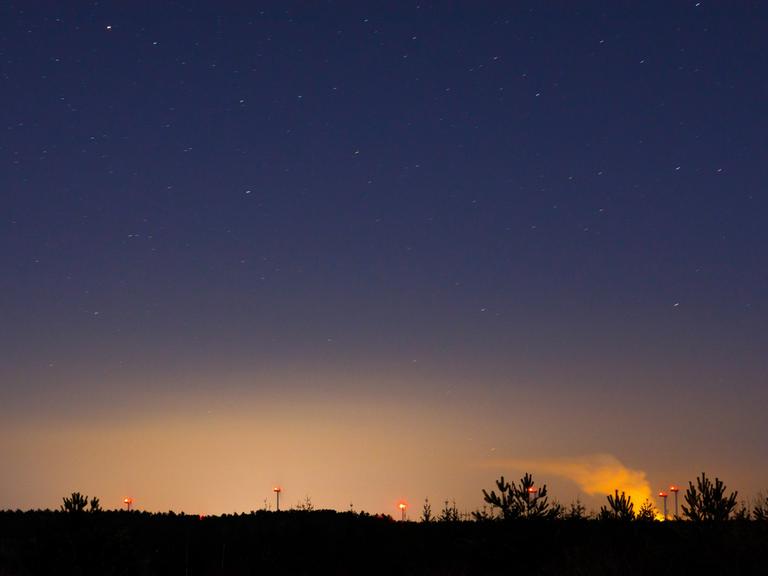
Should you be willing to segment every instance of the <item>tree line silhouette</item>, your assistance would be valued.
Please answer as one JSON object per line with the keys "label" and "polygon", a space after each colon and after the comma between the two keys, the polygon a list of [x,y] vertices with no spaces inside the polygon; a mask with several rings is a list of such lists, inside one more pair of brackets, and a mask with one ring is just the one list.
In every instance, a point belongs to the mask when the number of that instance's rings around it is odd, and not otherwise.
{"label": "tree line silhouette", "polygon": [[[497,490],[482,490],[484,501],[491,508],[484,507],[469,514],[460,513],[454,501],[446,500],[440,514],[434,515],[429,498],[425,499],[420,518],[420,522],[457,522],[470,519],[477,521],[497,521],[525,519],[539,519],[548,520],[565,519],[576,520],[581,519],[654,521],[657,517],[654,505],[648,500],[642,503],[637,511],[630,495],[617,489],[606,497],[607,505],[602,506],[597,514],[589,515],[579,499],[566,508],[558,502],[549,502],[547,485],[536,486],[532,475],[526,472],[519,482],[507,482],[503,475],[495,482]],[[716,476],[714,482],[703,473],[696,480],[696,484],[690,483],[685,493],[681,518],[695,522],[722,521],[731,519],[764,521],[768,520],[768,494],[759,494],[751,509],[744,504],[737,510],[737,490],[726,494],[726,485]],[[68,497],[64,497],[60,511],[76,514],[102,511],[99,499],[95,497],[90,499],[79,492],[74,492]],[[308,496],[294,507],[293,511],[313,512],[315,508]]]}
{"label": "tree line silhouette", "polygon": [[737,492],[729,492],[722,481],[702,475],[688,485],[679,522],[653,522],[657,513],[650,503],[642,503],[638,509],[628,494],[615,490],[598,512],[589,514],[579,500],[566,507],[552,500],[546,485],[537,486],[531,474],[525,474],[518,482],[499,478],[492,489],[483,491],[484,508],[470,514],[460,512],[454,502],[447,499],[438,511],[426,499],[418,522],[397,522],[390,516],[316,509],[309,498],[280,513],[267,510],[207,517],[185,514],[103,509],[98,499],[76,492],[64,498],[58,511],[0,511],[0,575],[24,576],[42,574],[108,575],[223,574],[410,574],[445,575],[531,573],[546,575],[595,574],[623,575],[708,573],[761,575],[768,573],[764,544],[768,541],[768,496],[762,495],[749,510],[737,505]]}
{"label": "tree line silhouette", "polygon": [[[578,499],[567,509],[557,502],[549,502],[546,483],[536,488],[532,475],[526,472],[519,483],[507,482],[503,475],[495,483],[499,492],[482,490],[484,501],[492,508],[490,513],[484,510],[473,512],[474,520],[551,519],[585,519],[590,517]],[[765,521],[768,517],[768,495],[759,495],[751,510],[744,504],[737,510],[737,490],[726,494],[726,486],[717,476],[713,482],[704,472],[696,480],[696,484],[690,483],[684,495],[681,518],[695,522],[722,521],[732,519]],[[656,519],[656,513],[652,502],[645,500],[635,513],[635,503],[629,495],[616,489],[613,494],[607,495],[607,506],[602,506],[595,518],[602,520],[627,520],[652,521]]]}

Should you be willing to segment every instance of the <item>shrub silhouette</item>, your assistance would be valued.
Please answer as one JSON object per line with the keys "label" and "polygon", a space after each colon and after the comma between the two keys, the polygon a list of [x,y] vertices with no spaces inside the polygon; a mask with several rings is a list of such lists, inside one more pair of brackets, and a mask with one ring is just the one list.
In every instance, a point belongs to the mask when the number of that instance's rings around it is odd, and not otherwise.
{"label": "shrub silhouette", "polygon": [[634,504],[631,499],[631,496],[627,496],[623,490],[620,495],[617,489],[613,495],[607,495],[609,507],[601,507],[599,518],[605,520],[631,520],[635,518],[634,508]]}
{"label": "shrub silhouette", "polygon": [[690,482],[684,498],[687,504],[682,505],[683,515],[693,521],[722,521],[728,519],[736,505],[736,499],[738,492],[733,492],[725,497],[725,484],[716,476],[714,484],[703,474],[697,478],[697,487]]}
{"label": "shrub silhouette", "polygon": [[559,504],[551,505],[548,501],[546,483],[536,490],[532,475],[527,473],[521,478],[519,486],[515,482],[507,483],[502,475],[496,482],[499,494],[493,490],[489,493],[483,489],[484,500],[494,508],[498,508],[503,519],[528,518],[544,518],[551,519],[559,517],[563,511]]}

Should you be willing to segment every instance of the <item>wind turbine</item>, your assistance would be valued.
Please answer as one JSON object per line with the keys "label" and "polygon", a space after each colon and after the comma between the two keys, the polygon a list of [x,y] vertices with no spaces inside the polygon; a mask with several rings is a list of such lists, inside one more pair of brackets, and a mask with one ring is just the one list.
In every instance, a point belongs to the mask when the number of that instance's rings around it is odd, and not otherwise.
{"label": "wind turbine", "polygon": [[675,508],[674,519],[678,519],[678,497],[679,487],[675,485],[670,485],[669,489],[674,495],[674,504]]}

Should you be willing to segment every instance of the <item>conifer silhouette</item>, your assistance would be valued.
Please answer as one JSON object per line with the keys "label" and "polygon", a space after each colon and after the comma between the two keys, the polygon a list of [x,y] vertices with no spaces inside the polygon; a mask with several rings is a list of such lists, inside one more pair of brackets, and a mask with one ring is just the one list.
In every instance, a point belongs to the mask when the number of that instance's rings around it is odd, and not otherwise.
{"label": "conifer silhouette", "polygon": [[650,500],[646,500],[641,506],[636,515],[635,519],[639,521],[655,521],[655,510],[653,505]]}
{"label": "conifer silhouette", "polygon": [[72,513],[79,513],[84,511],[88,503],[88,497],[82,495],[78,492],[73,492],[70,497],[63,497],[63,504],[61,508],[62,511]]}
{"label": "conifer silhouette", "polygon": [[557,504],[551,505],[548,501],[546,484],[536,488],[531,474],[527,473],[521,478],[519,486],[515,482],[507,483],[502,475],[496,482],[499,494],[493,490],[489,493],[483,489],[484,498],[485,502],[500,510],[503,519],[528,518],[546,518],[550,519],[559,517],[562,512],[561,506]]}
{"label": "conifer silhouette", "polygon": [[602,506],[599,514],[600,519],[620,520],[631,520],[635,518],[634,508],[634,504],[631,499],[631,496],[627,496],[623,491],[619,494],[619,490],[615,490],[614,495],[607,495],[609,507]]}
{"label": "conifer silhouette", "polygon": [[759,521],[764,522],[768,521],[768,495],[758,494],[757,498],[752,511],[752,515],[753,519]]}
{"label": "conifer silhouette", "polygon": [[434,519],[432,512],[431,505],[428,498],[425,498],[424,504],[422,510],[421,521],[427,523],[432,522]]}
{"label": "conifer silhouette", "polygon": [[683,515],[693,521],[720,521],[728,519],[736,505],[736,499],[738,492],[733,492],[725,497],[725,486],[719,478],[715,478],[714,485],[703,472],[697,479],[697,487],[690,482],[684,498],[687,504],[682,505]]}

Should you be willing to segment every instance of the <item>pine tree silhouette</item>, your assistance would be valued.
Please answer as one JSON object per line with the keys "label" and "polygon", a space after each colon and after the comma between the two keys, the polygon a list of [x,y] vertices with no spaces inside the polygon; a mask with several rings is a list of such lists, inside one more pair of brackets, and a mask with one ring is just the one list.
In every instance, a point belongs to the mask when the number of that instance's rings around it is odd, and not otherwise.
{"label": "pine tree silhouette", "polygon": [[427,523],[432,522],[434,519],[432,512],[431,505],[428,498],[425,498],[424,504],[422,510],[421,521]]}
{"label": "pine tree silhouette", "polygon": [[78,492],[73,492],[70,497],[64,497],[61,511],[72,513],[79,513],[84,511],[88,503],[88,497],[82,495]]}
{"label": "pine tree silhouette", "polygon": [[635,518],[634,508],[634,504],[631,499],[631,496],[627,496],[623,490],[620,494],[616,489],[614,495],[607,495],[609,507],[601,507],[599,518],[605,520],[631,520]]}
{"label": "pine tree silhouette", "polygon": [[725,484],[716,476],[714,484],[703,473],[697,479],[697,487],[690,482],[684,498],[687,504],[682,505],[683,515],[693,521],[722,521],[728,519],[736,505],[736,499],[738,492],[733,492],[725,497]]}
{"label": "pine tree silhouette", "polygon": [[768,495],[758,494],[756,501],[753,508],[752,515],[753,519],[759,521],[764,522],[768,521]]}
{"label": "pine tree silhouette", "polygon": [[499,494],[493,490],[489,493],[483,489],[484,498],[485,502],[500,510],[503,519],[528,518],[558,518],[563,511],[559,504],[550,504],[548,501],[546,484],[536,488],[531,474],[527,473],[521,478],[519,486],[515,482],[507,483],[502,475],[496,482]]}
{"label": "pine tree silhouette", "polygon": [[650,500],[645,500],[638,511],[635,519],[639,521],[655,521],[655,510],[653,505]]}

